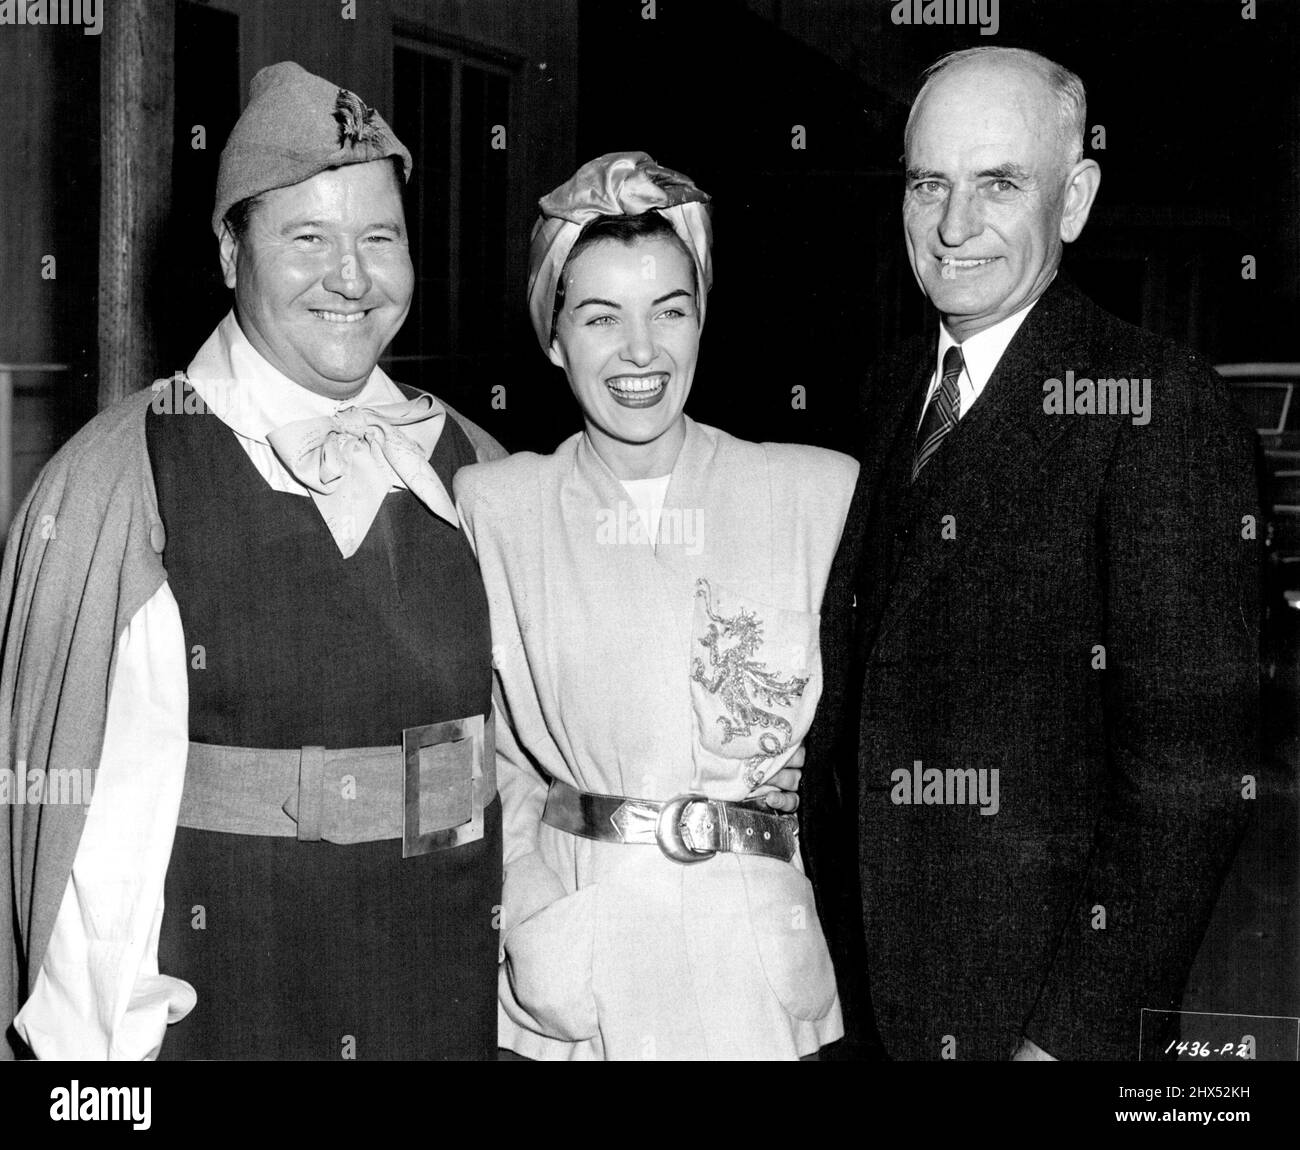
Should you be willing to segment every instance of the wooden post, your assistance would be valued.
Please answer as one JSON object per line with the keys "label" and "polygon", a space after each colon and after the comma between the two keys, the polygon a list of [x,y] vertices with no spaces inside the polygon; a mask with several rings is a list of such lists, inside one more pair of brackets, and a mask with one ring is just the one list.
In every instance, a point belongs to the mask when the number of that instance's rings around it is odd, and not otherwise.
{"label": "wooden post", "polygon": [[0,531],[7,531],[12,510],[13,469],[12,465],[13,449],[13,372],[9,364],[0,364]]}
{"label": "wooden post", "polygon": [[148,314],[149,287],[162,257],[161,242],[171,197],[174,99],[174,0],[118,0],[106,6],[101,57],[101,175],[98,326],[99,362],[98,406],[101,410],[148,383],[156,373],[158,356],[153,331],[166,318]]}

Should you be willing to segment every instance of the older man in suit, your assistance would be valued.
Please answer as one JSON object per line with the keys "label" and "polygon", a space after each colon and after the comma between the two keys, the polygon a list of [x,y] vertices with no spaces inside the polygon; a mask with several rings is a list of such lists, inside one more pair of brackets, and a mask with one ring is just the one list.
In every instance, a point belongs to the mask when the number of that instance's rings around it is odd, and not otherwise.
{"label": "older man in suit", "polygon": [[1097,309],[1059,270],[1063,246],[1081,234],[1101,181],[1097,163],[1083,157],[1084,87],[1074,74],[1033,52],[977,48],[946,57],[931,68],[907,122],[904,224],[912,270],[941,320],[936,330],[879,366],[868,383],[862,470],[822,613],[827,687],[810,744],[803,845],[837,962],[851,1041],[901,1059],[1135,1059],[1148,1009],[1174,1010],[1240,831],[1256,757],[1257,660],[1256,491],[1251,441],[1206,361]]}

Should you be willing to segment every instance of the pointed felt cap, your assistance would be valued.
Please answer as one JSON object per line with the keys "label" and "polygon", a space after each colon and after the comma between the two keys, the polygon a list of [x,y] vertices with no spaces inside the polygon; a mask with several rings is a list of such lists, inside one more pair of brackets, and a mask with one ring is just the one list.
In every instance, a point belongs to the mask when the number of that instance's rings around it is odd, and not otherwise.
{"label": "pointed felt cap", "polygon": [[405,179],[409,179],[413,158],[376,110],[367,106],[357,95],[288,61],[263,67],[251,81],[249,101],[231,133],[221,155],[212,225],[218,236],[224,216],[235,203],[266,191],[299,183],[327,169],[397,156],[401,159]]}

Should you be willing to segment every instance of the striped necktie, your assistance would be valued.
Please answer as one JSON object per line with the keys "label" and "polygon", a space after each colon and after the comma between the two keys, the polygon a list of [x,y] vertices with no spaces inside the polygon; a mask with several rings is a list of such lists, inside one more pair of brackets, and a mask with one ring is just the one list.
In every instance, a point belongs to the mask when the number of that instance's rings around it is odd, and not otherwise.
{"label": "striped necktie", "polygon": [[938,450],[943,440],[959,421],[959,378],[964,365],[960,346],[954,345],[944,355],[942,380],[929,400],[916,439],[916,449],[911,478],[914,483],[924,466]]}

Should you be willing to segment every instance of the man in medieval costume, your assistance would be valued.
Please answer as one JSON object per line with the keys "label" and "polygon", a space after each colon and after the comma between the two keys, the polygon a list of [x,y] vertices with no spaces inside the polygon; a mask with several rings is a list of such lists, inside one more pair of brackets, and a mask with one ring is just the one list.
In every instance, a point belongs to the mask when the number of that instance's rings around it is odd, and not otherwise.
{"label": "man in medieval costume", "polygon": [[[177,381],[136,393],[92,420],[47,465],[11,527],[0,584],[5,601],[0,746],[9,793],[0,823],[0,860],[11,905],[1,917],[0,996],[6,1024],[5,1058],[493,1058],[496,1046],[497,908],[502,854],[491,745],[491,663],[487,608],[476,564],[447,492],[459,467],[504,454],[488,436],[427,393],[393,382],[376,363],[408,314],[414,282],[401,195],[412,159],[381,117],[353,94],[288,62],[262,69],[221,158],[213,222],[233,306]],[[67,802],[51,778],[93,777],[93,801]]]}

